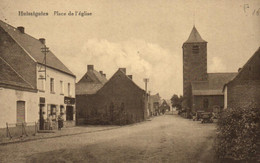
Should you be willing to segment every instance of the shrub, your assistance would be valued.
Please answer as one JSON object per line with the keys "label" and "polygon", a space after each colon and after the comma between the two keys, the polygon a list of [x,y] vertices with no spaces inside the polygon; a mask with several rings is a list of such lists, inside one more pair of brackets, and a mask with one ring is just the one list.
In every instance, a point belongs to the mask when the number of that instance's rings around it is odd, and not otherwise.
{"label": "shrub", "polygon": [[217,134],[215,142],[215,146],[216,152],[219,158],[232,158],[236,160],[243,160],[248,161],[256,159],[257,151],[257,143],[259,135],[259,131],[260,109],[258,108],[229,108],[221,113],[217,125]]}

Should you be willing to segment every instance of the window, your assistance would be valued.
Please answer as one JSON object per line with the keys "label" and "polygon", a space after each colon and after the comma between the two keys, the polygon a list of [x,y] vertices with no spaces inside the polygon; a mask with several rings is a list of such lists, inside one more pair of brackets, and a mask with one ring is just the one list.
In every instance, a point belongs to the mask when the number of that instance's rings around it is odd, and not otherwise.
{"label": "window", "polygon": [[70,84],[69,82],[68,84],[68,96],[70,96],[71,95]]}
{"label": "window", "polygon": [[60,81],[60,94],[62,94],[63,96],[64,92],[64,86],[63,81]]}
{"label": "window", "polygon": [[53,93],[54,93],[54,78],[50,78],[50,92]]}
{"label": "window", "polygon": [[198,54],[199,52],[199,46],[198,45],[194,45],[192,48],[192,53],[194,54]]}
{"label": "window", "polygon": [[25,101],[17,101],[17,123],[21,123],[25,122]]}

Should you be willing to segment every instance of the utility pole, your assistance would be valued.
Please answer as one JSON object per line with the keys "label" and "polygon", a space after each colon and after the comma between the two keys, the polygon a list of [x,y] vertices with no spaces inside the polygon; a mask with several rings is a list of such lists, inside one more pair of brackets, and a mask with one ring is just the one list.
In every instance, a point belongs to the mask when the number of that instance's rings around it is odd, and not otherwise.
{"label": "utility pole", "polygon": [[149,81],[149,78],[144,78],[143,80],[145,83],[145,91],[147,94],[147,85]]}
{"label": "utility pole", "polygon": [[38,72],[43,72],[44,73],[44,77],[39,77],[39,79],[46,80],[46,55],[49,51],[49,49],[50,48],[46,47],[45,43],[43,48],[41,48],[41,51],[44,55],[43,61],[42,64],[41,64]]}

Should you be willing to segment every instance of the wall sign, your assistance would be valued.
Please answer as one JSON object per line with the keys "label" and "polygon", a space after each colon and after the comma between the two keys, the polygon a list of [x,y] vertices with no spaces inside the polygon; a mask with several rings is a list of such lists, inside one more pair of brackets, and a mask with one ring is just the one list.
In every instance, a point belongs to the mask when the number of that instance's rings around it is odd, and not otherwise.
{"label": "wall sign", "polygon": [[67,104],[75,104],[75,98],[73,98],[65,96],[64,99],[64,103]]}

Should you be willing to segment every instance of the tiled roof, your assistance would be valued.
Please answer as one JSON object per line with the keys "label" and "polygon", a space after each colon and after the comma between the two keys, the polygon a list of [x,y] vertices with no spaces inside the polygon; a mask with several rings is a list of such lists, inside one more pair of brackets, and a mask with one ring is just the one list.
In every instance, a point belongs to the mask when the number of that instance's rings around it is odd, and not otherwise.
{"label": "tiled roof", "polygon": [[[16,28],[12,26],[7,24],[4,22],[0,20],[0,27],[1,27],[16,41],[18,45],[24,49],[37,63],[42,63],[44,58],[44,56],[42,52],[41,53],[41,48],[43,48],[44,47],[42,43],[37,39],[25,33],[22,33]],[[51,51],[48,52],[50,53],[47,53],[46,65],[50,67],[66,73],[70,75],[75,76]]]}
{"label": "tiled roof", "polygon": [[205,42],[207,41],[203,40],[196,28],[195,26],[194,26],[187,41],[184,43],[192,43],[201,42]]}
{"label": "tiled roof", "polygon": [[32,86],[21,77],[2,57],[0,57],[0,85],[3,86],[3,85],[10,86],[21,87],[19,88],[33,89],[33,86]]}
{"label": "tiled roof", "polygon": [[77,84],[76,82],[76,93],[77,95],[88,94],[95,94],[107,81],[106,77],[105,77],[95,70],[89,70],[91,71],[86,71],[88,72],[84,75],[83,76]]}
{"label": "tiled roof", "polygon": [[208,80],[206,81],[193,81],[192,84],[192,94],[195,95],[223,95],[222,89],[223,89],[224,84],[233,79],[237,74],[238,73],[208,73]]}
{"label": "tiled roof", "polygon": [[[123,69],[118,69],[118,71],[116,71],[112,77],[106,82],[102,88],[97,91],[99,92],[103,90],[104,90],[105,87],[107,87],[107,85],[115,80],[120,79],[118,78],[117,77],[117,76],[121,76],[121,75],[123,76],[128,80],[135,86],[142,91],[146,92],[144,91],[146,90],[144,90],[140,87],[130,78],[126,75],[124,71],[121,70]],[[121,79],[123,79],[122,77]]]}
{"label": "tiled roof", "polygon": [[239,71],[235,77],[234,75],[234,78],[226,83],[224,84],[227,84],[232,81],[240,77],[245,70],[248,64],[249,65],[255,64],[251,62],[256,61],[257,63],[257,61],[256,57],[259,56],[260,58],[260,46],[258,49],[249,59]]}

